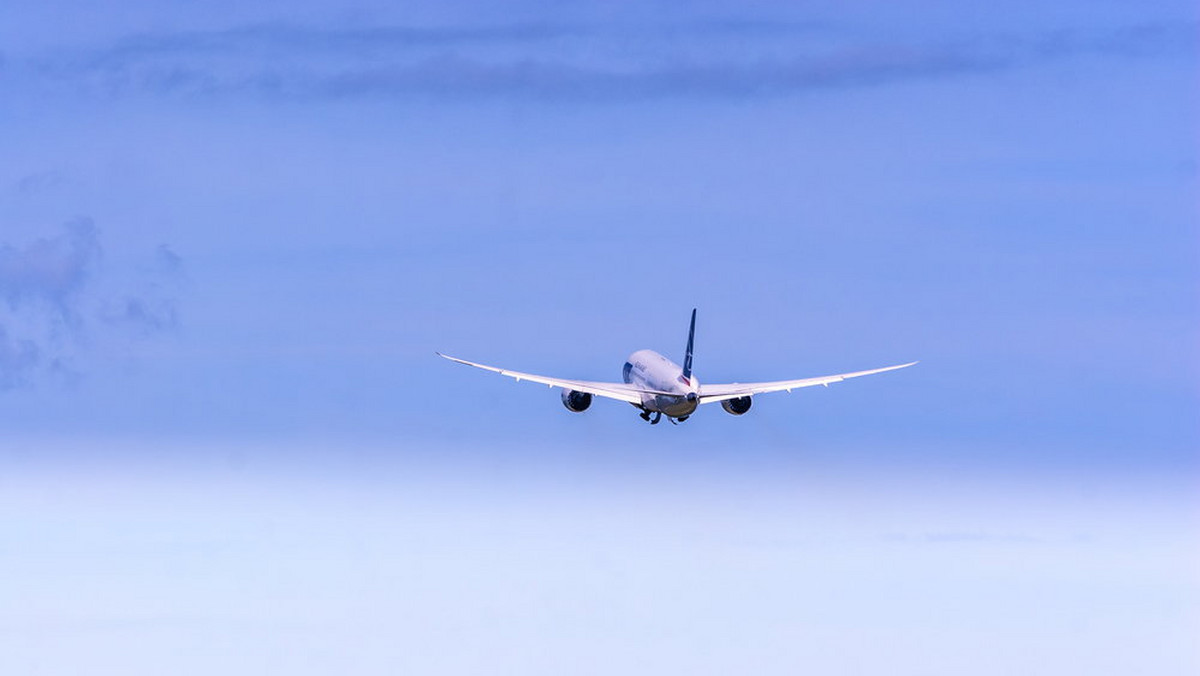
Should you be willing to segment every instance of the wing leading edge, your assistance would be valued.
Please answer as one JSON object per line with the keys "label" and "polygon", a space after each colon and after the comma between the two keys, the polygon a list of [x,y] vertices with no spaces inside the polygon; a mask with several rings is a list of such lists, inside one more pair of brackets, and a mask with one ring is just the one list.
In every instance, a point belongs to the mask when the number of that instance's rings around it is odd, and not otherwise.
{"label": "wing leading edge", "polygon": [[675,396],[671,393],[642,389],[623,383],[612,383],[563,379],[519,372],[481,364],[457,358],[437,352],[438,356],[454,362],[497,373],[513,378],[519,382],[524,380],[554,387],[561,387],[598,396],[619,400],[638,405],[642,405],[642,394]]}
{"label": "wing leading edge", "polygon": [[701,385],[699,399],[701,404],[722,401],[741,397],[785,390],[790,391],[794,389],[819,385],[826,385],[847,379],[895,370],[911,366],[919,362],[910,363],[862,371],[804,379],[742,384],[738,383],[728,384]]}

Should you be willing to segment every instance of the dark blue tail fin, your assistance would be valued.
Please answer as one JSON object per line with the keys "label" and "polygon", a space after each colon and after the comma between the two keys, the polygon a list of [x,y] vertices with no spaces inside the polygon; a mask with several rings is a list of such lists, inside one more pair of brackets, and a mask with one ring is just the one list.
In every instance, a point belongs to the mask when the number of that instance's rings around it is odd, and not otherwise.
{"label": "dark blue tail fin", "polygon": [[692,374],[693,352],[696,315],[696,309],[693,309],[690,325],[686,351],[682,371],[682,375],[685,379],[690,380]]}

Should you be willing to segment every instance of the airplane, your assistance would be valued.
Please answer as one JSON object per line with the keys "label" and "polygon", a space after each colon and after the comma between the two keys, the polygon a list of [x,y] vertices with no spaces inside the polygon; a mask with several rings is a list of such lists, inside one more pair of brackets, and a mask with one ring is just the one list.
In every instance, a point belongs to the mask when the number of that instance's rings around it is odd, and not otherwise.
{"label": "airplane", "polygon": [[720,402],[725,411],[736,416],[744,415],[751,407],[751,397],[755,395],[839,382],[846,379],[891,371],[911,366],[919,362],[827,376],[759,383],[702,385],[692,372],[696,313],[693,308],[683,366],[679,365],[653,350],[640,350],[631,354],[624,364],[621,383],[613,383],[563,379],[518,372],[468,361],[437,352],[436,354],[451,361],[512,377],[518,382],[523,380],[562,388],[561,397],[564,406],[572,412],[581,413],[589,408],[595,396],[628,402],[641,411],[640,417],[652,425],[658,424],[665,414],[674,425],[687,420],[701,404]]}

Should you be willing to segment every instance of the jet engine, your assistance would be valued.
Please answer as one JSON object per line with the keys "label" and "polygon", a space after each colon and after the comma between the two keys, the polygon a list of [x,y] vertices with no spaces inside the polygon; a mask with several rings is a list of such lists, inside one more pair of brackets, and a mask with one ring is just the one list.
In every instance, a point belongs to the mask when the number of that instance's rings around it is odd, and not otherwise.
{"label": "jet engine", "polygon": [[746,413],[751,407],[752,402],[750,396],[745,396],[721,401],[721,404],[725,411],[733,415],[741,415]]}
{"label": "jet engine", "polygon": [[562,401],[565,407],[572,412],[580,413],[588,409],[592,403],[593,395],[568,389],[563,389],[561,395]]}

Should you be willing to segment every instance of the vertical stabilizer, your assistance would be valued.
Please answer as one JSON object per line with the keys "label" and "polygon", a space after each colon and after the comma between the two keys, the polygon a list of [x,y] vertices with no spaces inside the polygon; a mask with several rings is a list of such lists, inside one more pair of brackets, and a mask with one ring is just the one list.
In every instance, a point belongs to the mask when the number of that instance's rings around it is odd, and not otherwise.
{"label": "vertical stabilizer", "polygon": [[696,317],[696,309],[693,309],[690,325],[685,356],[682,371],[682,375],[684,379],[690,381],[692,373],[693,353],[695,327]]}

